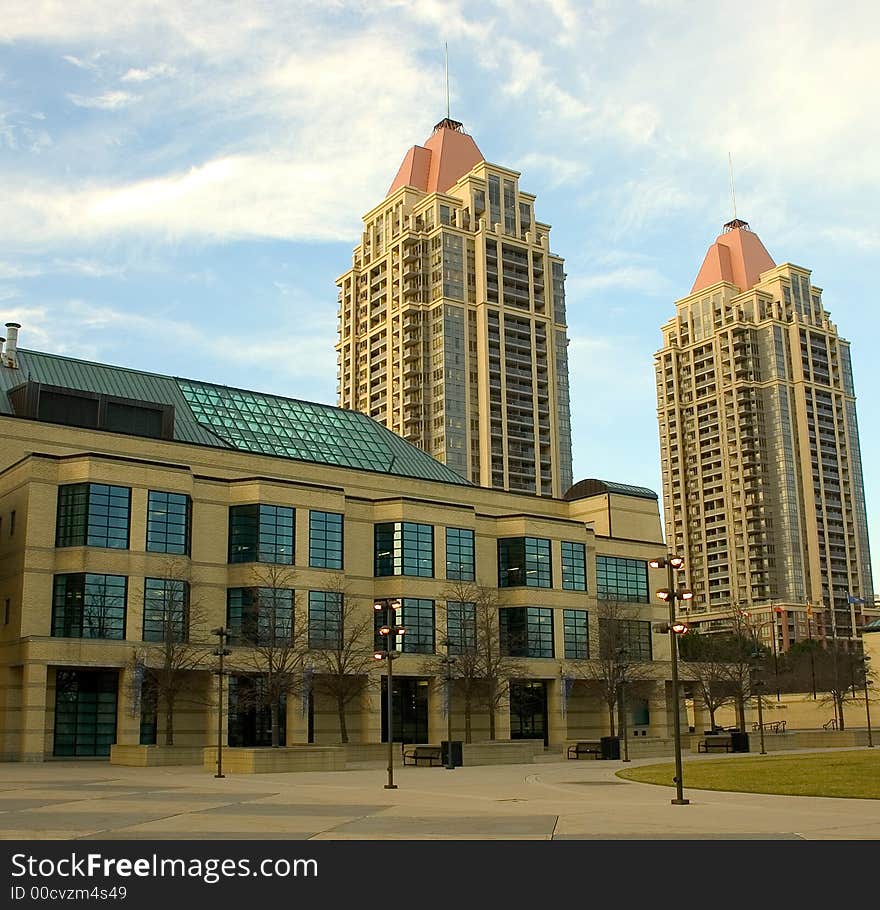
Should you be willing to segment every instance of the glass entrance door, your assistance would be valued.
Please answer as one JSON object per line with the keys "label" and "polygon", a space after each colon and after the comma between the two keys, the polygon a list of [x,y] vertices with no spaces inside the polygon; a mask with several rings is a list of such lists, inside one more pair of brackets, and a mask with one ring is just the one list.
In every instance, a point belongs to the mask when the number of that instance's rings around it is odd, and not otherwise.
{"label": "glass entrance door", "polygon": [[[392,698],[393,723],[392,728],[394,742],[409,743],[426,743],[428,739],[428,692],[429,684],[427,680],[403,677],[393,679]],[[382,741],[387,743],[387,677],[382,676]]]}
{"label": "glass entrance door", "polygon": [[108,757],[116,736],[118,677],[117,670],[77,670],[57,669],[56,674],[56,693],[53,755],[60,757]]}
{"label": "glass entrance door", "polygon": [[546,683],[542,681],[520,681],[510,682],[510,701],[511,739],[543,739],[545,746],[548,746],[547,717],[547,702]]}

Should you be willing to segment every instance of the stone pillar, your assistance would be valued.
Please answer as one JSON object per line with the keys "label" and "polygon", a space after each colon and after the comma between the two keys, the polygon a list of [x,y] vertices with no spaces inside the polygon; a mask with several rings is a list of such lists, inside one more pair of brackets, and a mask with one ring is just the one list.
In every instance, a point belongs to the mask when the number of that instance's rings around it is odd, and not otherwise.
{"label": "stone pillar", "polygon": [[[141,717],[140,700],[143,690],[143,676],[140,677],[141,694],[136,691],[136,671],[134,666],[128,665],[119,670],[118,674],[116,743],[122,745],[137,745],[140,741],[140,725]],[[157,727],[157,742],[164,744],[164,717],[161,704]]]}
{"label": "stone pillar", "polygon": [[381,743],[381,683],[379,677],[372,677],[364,689],[361,698],[360,713],[361,743]]}
{"label": "stone pillar", "polygon": [[428,737],[430,743],[438,743],[447,739],[448,727],[448,718],[445,710],[446,688],[446,680],[441,677],[433,677],[429,689],[428,714]]}
{"label": "stone pillar", "polygon": [[44,761],[47,719],[46,714],[47,688],[47,665],[42,663],[25,663],[22,668],[20,746],[20,760],[33,762]]}
{"label": "stone pillar", "polygon": [[285,745],[289,746],[297,744],[308,743],[308,700],[312,697],[311,693],[294,694],[292,693],[287,696],[286,703],[286,738]]}
{"label": "stone pillar", "polygon": [[548,740],[549,745],[562,745],[568,738],[567,715],[563,714],[563,680],[557,677],[546,681],[547,702]]}
{"label": "stone pillar", "polygon": [[510,719],[509,682],[505,681],[500,684],[505,693],[504,697],[495,712],[496,735],[496,739],[500,741],[506,740],[510,740],[510,729],[511,731]]}

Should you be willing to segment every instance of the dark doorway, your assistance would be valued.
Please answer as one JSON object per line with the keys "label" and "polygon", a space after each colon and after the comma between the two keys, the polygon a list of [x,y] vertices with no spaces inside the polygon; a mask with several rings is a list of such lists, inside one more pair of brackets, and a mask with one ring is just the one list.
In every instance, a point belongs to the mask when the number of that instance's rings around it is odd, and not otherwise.
{"label": "dark doorway", "polygon": [[[426,743],[428,739],[428,692],[429,684],[427,680],[403,677],[394,678],[392,692],[392,710],[393,714],[392,741],[404,743]],[[382,709],[381,734],[383,743],[388,741],[387,702],[387,677],[382,676]]]}
{"label": "dark doorway", "polygon": [[114,670],[73,670],[57,669],[56,674],[56,690],[54,740],[53,755],[60,757],[109,756],[111,746],[116,740],[118,672]]}
{"label": "dark doorway", "polygon": [[[228,743],[229,747],[263,747],[272,745],[271,720],[270,706],[266,703],[265,682],[260,677],[230,676],[229,681]],[[282,697],[279,703],[279,744],[283,746],[286,742],[286,700]]]}
{"label": "dark doorway", "polygon": [[520,681],[510,682],[510,703],[511,739],[543,739],[544,745],[548,746],[547,717],[547,702],[546,683],[542,681]]}

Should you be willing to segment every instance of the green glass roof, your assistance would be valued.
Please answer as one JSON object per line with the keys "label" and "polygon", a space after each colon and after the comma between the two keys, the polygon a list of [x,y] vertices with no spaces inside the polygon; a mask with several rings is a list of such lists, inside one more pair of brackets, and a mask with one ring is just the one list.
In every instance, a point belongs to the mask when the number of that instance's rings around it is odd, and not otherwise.
{"label": "green glass roof", "polygon": [[174,406],[174,439],[178,441],[396,475],[470,486],[468,481],[437,460],[362,413],[322,404],[91,362],[56,355],[18,349],[19,369],[0,368],[0,413],[14,413],[7,392],[29,380],[48,385]]}

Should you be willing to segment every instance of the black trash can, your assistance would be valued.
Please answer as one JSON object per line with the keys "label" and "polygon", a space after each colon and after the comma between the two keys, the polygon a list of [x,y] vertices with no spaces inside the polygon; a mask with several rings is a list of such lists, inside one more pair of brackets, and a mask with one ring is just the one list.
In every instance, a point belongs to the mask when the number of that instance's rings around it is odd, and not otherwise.
{"label": "black trash can", "polygon": [[448,766],[449,748],[451,744],[451,754],[453,767],[459,767],[463,765],[463,756],[462,741],[449,741],[445,740],[441,742],[441,755],[444,766]]}
{"label": "black trash can", "polygon": [[600,738],[601,758],[611,760],[620,760],[620,739],[616,736],[606,736]]}
{"label": "black trash can", "polygon": [[731,743],[731,751],[735,753],[746,753],[750,752],[749,735],[748,733],[739,731],[730,731]]}

